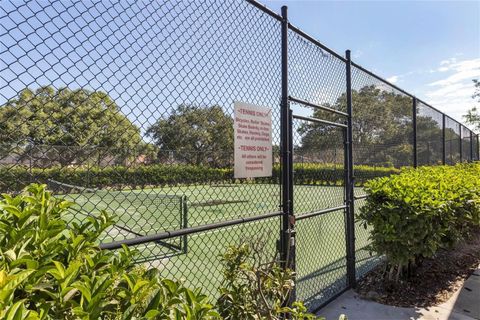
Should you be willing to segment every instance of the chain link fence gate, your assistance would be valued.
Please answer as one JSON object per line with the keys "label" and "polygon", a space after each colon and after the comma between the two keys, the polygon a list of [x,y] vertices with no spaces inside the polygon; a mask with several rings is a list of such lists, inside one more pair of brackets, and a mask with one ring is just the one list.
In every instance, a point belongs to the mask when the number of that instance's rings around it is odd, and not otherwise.
{"label": "chain link fence gate", "polygon": [[[68,3],[52,0],[46,1],[3,2],[0,6],[0,188],[2,192],[17,193],[30,182],[45,183],[57,195],[77,202],[66,220],[78,222],[98,210],[108,210],[116,215],[117,223],[104,233],[101,246],[112,250],[126,243],[139,251],[138,262],[160,269],[166,277],[183,278],[189,286],[202,287],[209,294],[217,296],[222,277],[220,256],[228,245],[237,245],[245,240],[262,241],[264,256],[273,257],[278,251],[285,265],[297,269],[296,298],[304,300],[312,312],[355,284],[356,280],[377,264],[380,258],[367,250],[369,231],[354,223],[354,212],[362,206],[365,196],[361,186],[369,179],[396,173],[403,166],[451,164],[479,159],[478,135],[431,106],[331,50],[288,22],[285,8],[280,16],[254,1],[136,2],[123,0]],[[234,104],[237,100],[272,109],[273,170],[271,178],[233,179]]]}

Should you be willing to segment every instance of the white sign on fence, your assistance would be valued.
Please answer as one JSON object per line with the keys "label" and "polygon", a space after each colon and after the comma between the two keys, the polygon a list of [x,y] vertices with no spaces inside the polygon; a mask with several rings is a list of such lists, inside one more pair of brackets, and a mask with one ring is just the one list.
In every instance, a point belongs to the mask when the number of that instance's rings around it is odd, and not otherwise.
{"label": "white sign on fence", "polygon": [[272,175],[272,126],[271,109],[241,102],[234,102],[234,160],[234,178],[243,178],[264,177]]}

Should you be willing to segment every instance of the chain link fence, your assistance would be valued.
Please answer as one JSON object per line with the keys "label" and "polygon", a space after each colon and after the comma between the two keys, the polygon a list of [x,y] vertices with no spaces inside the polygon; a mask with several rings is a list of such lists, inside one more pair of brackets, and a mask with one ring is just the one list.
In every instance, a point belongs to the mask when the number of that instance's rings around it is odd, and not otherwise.
{"label": "chain link fence", "polygon": [[[305,301],[310,310],[317,309],[353,285],[354,281],[375,266],[380,258],[368,250],[369,230],[352,223],[354,211],[361,207],[364,200],[363,183],[372,178],[396,173],[401,167],[422,165],[451,164],[479,159],[478,136],[463,125],[367,70],[334,52],[288,22],[285,13],[282,17],[253,1],[170,1],[148,2],[104,1],[71,2],[51,1],[2,2],[0,9],[0,188],[2,192],[17,193],[30,182],[45,183],[55,193],[76,203],[66,218],[68,222],[80,221],[100,210],[110,211],[118,221],[103,235],[102,246],[113,250],[125,243],[140,251],[136,261],[160,269],[165,276],[185,280],[188,285],[202,288],[215,297],[222,282],[221,255],[228,246],[248,241],[262,242],[264,256],[272,258],[294,247],[291,266],[296,268],[296,297]],[[240,179],[234,178],[234,104],[244,102],[272,109],[272,175],[267,177]]]}
{"label": "chain link fence", "polygon": [[443,163],[443,152],[444,148],[443,141],[443,119],[444,115],[438,111],[423,103],[419,102],[417,106],[418,109],[416,117],[417,135],[417,145],[418,165],[435,165]]}

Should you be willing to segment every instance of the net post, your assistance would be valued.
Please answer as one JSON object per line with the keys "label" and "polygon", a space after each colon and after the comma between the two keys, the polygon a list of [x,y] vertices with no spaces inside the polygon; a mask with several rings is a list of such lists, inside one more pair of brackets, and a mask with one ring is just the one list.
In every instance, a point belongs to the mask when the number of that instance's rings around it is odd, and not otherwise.
{"label": "net post", "polygon": [[354,209],[354,186],[353,151],[353,117],[352,94],[351,69],[351,53],[348,49],[345,54],[346,58],[346,78],[347,118],[347,125],[345,141],[346,147],[345,153],[346,153],[345,162],[347,169],[345,190],[346,196],[346,230],[347,250],[346,254],[347,262],[347,270],[348,286],[352,288],[356,287],[355,248],[355,232]]}
{"label": "net post", "polygon": [[[183,195],[181,198],[181,206],[182,224],[182,228],[184,229],[188,228],[188,211],[187,196]],[[183,239],[182,240],[183,244],[183,248],[182,253],[187,255],[188,251],[188,235],[183,235]]]}

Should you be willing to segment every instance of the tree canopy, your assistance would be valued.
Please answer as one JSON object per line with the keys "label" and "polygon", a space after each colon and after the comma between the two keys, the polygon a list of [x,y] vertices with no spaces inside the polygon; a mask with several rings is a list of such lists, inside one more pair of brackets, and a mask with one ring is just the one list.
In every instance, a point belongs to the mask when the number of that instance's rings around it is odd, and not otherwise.
{"label": "tree canopy", "polygon": [[76,162],[87,161],[90,157],[107,156],[115,157],[119,161],[125,161],[142,142],[140,131],[120,110],[119,106],[104,92],[81,89],[72,90],[67,88],[61,88],[57,90],[50,86],[41,87],[34,91],[28,88],[21,91],[15,99],[10,100],[4,105],[0,107],[0,138],[3,144],[1,149],[8,149],[30,154],[35,153],[40,153],[48,157],[51,162],[56,162],[66,165]]}
{"label": "tree canopy", "polygon": [[[353,141],[355,164],[389,164],[400,166],[410,164],[412,156],[412,126],[411,122],[412,116],[412,100],[407,96],[394,93],[372,85],[363,87],[359,90],[352,90],[353,114]],[[336,146],[340,148],[343,141],[343,135],[341,130],[335,127],[316,123],[304,123],[297,129],[301,136],[301,142],[297,149],[304,154],[315,152],[319,154]],[[317,109],[313,113],[313,117],[341,123],[345,122],[345,118],[336,114]],[[346,97],[344,93],[332,104],[323,104],[327,107],[338,110],[346,110]],[[339,161],[343,154],[338,152]]]}
{"label": "tree canopy", "polygon": [[148,129],[147,134],[152,137],[155,143],[159,148],[159,158],[164,159],[172,154],[175,160],[194,165],[206,165],[218,167],[223,167],[229,165],[232,156],[234,139],[233,120],[230,116],[224,113],[223,109],[219,106],[204,107],[189,105],[180,105],[168,117],[160,119]]}
{"label": "tree canopy", "polygon": [[472,97],[479,105],[479,106],[475,106],[470,109],[464,117],[467,123],[473,125],[476,131],[480,131],[480,116],[479,112],[478,107],[480,107],[480,81],[479,79],[474,79],[473,81],[475,89],[475,91]]}
{"label": "tree canopy", "polygon": [[[353,115],[353,156],[356,164],[379,165],[392,165],[398,167],[411,165],[413,161],[413,140],[412,101],[411,97],[382,89],[374,85],[361,87],[361,89],[352,91]],[[316,159],[327,162],[343,162],[343,137],[342,130],[333,126],[314,123],[302,123],[298,128],[297,133],[302,137],[297,141],[296,152],[308,159]],[[433,164],[442,162],[443,142],[443,133],[442,124],[427,114],[421,114],[417,108],[417,152],[419,164]],[[343,116],[317,109],[313,112],[313,117],[340,123],[346,121]],[[346,97],[344,93],[332,104],[324,104],[324,106],[337,110],[346,110]],[[446,128],[446,140],[458,140],[458,136],[453,129]]]}

